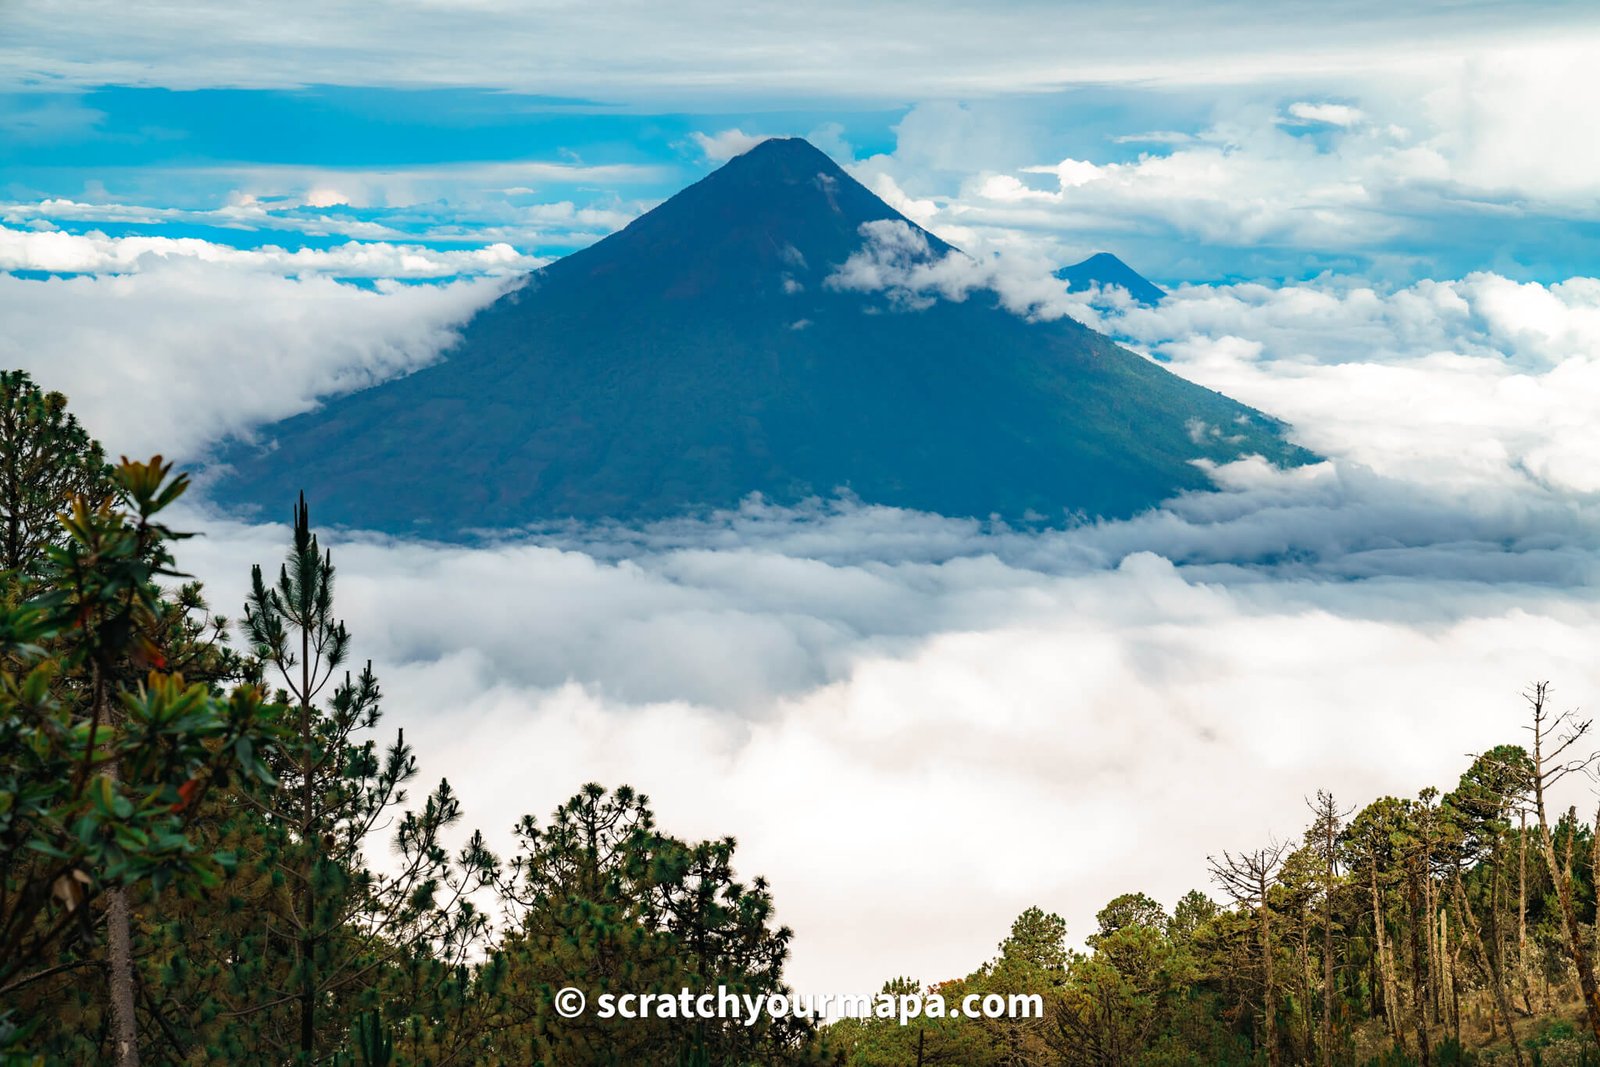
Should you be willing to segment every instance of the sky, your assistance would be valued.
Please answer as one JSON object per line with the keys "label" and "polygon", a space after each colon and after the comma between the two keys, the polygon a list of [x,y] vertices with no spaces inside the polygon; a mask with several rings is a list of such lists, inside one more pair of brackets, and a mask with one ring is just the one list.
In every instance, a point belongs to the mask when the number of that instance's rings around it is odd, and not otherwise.
{"label": "sky", "polygon": [[[739,838],[740,870],[771,879],[781,919],[797,930],[791,980],[812,992],[867,992],[897,974],[934,982],[970,971],[1030,904],[1061,912],[1079,939],[1104,901],[1138,887],[1167,903],[1205,882],[1205,856],[1299,833],[1319,787],[1350,803],[1452,783],[1471,753],[1519,737],[1521,689],[1547,677],[1561,702],[1594,705],[1600,683],[1600,137],[1595,136],[1600,11],[1587,4],[1337,2],[1261,8],[1232,3],[710,4],[443,2],[116,5],[0,0],[0,359],[61,390],[110,451],[200,459],[214,443],[438,359],[460,325],[525,272],[602,237],[767,135],[804,135],[909,218],[973,255],[926,268],[896,258],[891,234],[867,235],[838,282],[901,294],[906,308],[985,293],[1024,318],[1076,317],[1179,373],[1279,417],[1325,462],[1287,472],[1248,460],[1212,471],[1217,488],[1128,521],[1043,533],[830,500],[623,529],[603,526],[464,548],[335,533],[340,605],[429,775],[449,775],[472,822],[502,844],[521,813],[545,814],[590,779],[646,791],[669,833]],[[238,614],[251,564],[281,557],[288,531],[222,516],[196,495],[179,524],[202,532],[182,557],[222,611]],[[1105,249],[1170,290],[1157,307],[1065,290],[1050,272]]]}

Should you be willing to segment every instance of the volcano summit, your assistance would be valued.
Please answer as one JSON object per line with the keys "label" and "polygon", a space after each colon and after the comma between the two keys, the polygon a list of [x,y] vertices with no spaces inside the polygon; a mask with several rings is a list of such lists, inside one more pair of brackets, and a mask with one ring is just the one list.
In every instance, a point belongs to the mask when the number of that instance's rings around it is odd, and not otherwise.
{"label": "volcano summit", "polygon": [[1062,522],[1074,514],[1123,517],[1210,482],[1195,460],[1227,461],[1252,452],[1279,463],[1303,462],[1309,454],[1285,441],[1277,421],[1165,370],[1073,321],[1030,322],[999,307],[991,294],[908,304],[882,292],[849,291],[828,280],[884,226],[908,237],[927,260],[962,254],[911,224],[804,140],[767,140],[597,244],[548,265],[474,317],[441,360],[408,376],[341,397],[262,431],[258,442],[228,448],[213,494],[223,505],[279,509],[303,487],[320,522],[445,538],[565,519],[639,521],[732,506],[752,492],[780,505],[844,490],[868,502],[942,513]]}

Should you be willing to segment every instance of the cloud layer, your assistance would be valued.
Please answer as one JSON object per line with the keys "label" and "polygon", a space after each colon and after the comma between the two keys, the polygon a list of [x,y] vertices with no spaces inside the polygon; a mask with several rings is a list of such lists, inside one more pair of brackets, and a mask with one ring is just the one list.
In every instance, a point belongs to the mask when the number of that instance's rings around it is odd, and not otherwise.
{"label": "cloud layer", "polygon": [[301,247],[291,250],[275,245],[244,249],[200,239],[153,236],[110,237],[96,229],[79,235],[51,229],[20,230],[0,225],[0,271],[100,274],[134,273],[180,261],[283,276],[329,275],[345,278],[392,279],[433,279],[469,275],[507,276],[525,274],[550,260],[522,254],[505,242],[461,250],[440,250],[416,244],[352,241],[327,249]]}
{"label": "cloud layer", "polygon": [[[140,255],[133,258],[137,273],[34,280],[0,273],[0,365],[28,369],[44,387],[65,391],[83,421],[114,454],[148,455],[156,452],[193,461],[209,442],[309,409],[317,398],[360,388],[431,362],[454,339],[453,329],[500,292],[504,279],[487,278],[434,285],[406,285],[385,279],[366,290],[322,276],[285,278],[230,250],[226,257]],[[83,254],[93,262],[95,242],[86,242]]]}
{"label": "cloud layer", "polygon": [[[1514,579],[1508,562],[1476,581],[1450,541],[1411,548],[1433,560],[1422,576],[1345,581],[1308,577],[1289,567],[1228,565],[1225,584],[1145,550],[1096,567],[1117,538],[1171,545],[1171,530],[1089,531],[1083,540],[996,536],[936,517],[847,510],[836,515],[760,516],[625,554],[539,544],[467,549],[359,541],[337,545],[342,603],[363,654],[382,664],[391,718],[425,754],[425,771],[455,781],[474,820],[501,844],[516,812],[545,813],[585,779],[631,783],[653,795],[664,826],[682,834],[736,834],[744,871],[773,879],[783,920],[799,929],[793,978],[809,990],[869,989],[893,973],[949,978],[987,955],[1013,915],[1033,902],[1064,912],[1080,937],[1105,899],[1137,886],[1166,901],[1202,882],[1205,854],[1299,831],[1303,796],[1322,786],[1350,801],[1452,781],[1469,753],[1518,735],[1517,690],[1532,677],[1555,677],[1574,700],[1593,693],[1600,677],[1591,653],[1600,625],[1593,582],[1573,589]],[[239,600],[248,563],[278,559],[288,531],[214,524],[186,557],[224,605]],[[1302,499],[1284,506],[1332,515]]]}
{"label": "cloud layer", "polygon": [[1009,5],[985,7],[897,0],[868,7],[831,0],[800,6],[766,2],[733,19],[724,5],[698,0],[675,5],[670,18],[637,0],[532,10],[508,0],[485,0],[467,9],[430,0],[380,8],[368,0],[304,3],[275,4],[270,19],[248,5],[203,16],[171,4],[136,16],[89,4],[22,4],[8,14],[13,43],[0,73],[21,83],[154,84],[176,88],[224,85],[474,85],[607,99],[685,100],[831,98],[879,101],[1036,91],[1076,82],[1217,83],[1275,75],[1353,71],[1493,42],[1594,31],[1593,13],[1551,0],[1509,8],[1479,3],[1442,11],[1433,4],[1289,3],[1281,19],[1261,21],[1256,8],[1235,0],[1198,7],[1169,0],[1098,6]]}

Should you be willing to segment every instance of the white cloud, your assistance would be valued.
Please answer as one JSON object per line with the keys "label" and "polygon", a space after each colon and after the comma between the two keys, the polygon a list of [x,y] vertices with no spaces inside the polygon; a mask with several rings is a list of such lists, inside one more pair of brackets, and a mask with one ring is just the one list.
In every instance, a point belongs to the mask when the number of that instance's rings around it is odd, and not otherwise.
{"label": "white cloud", "polygon": [[[1162,520],[1068,535],[986,535],[971,524],[878,510],[763,515],[758,509],[724,527],[678,528],[679,541],[614,553],[606,544],[454,548],[373,541],[339,544],[341,602],[362,654],[380,663],[391,718],[425,754],[425,773],[450,776],[474,822],[502,844],[517,813],[547,812],[586,779],[632,784],[653,796],[663,827],[680,834],[738,836],[741,871],[772,878],[782,920],[798,930],[792,978],[810,990],[870,989],[892,973],[951,978],[985,958],[1013,915],[1033,902],[1064,912],[1079,937],[1111,895],[1138,886],[1167,901],[1203,882],[1205,854],[1297,832],[1303,795],[1327,786],[1349,802],[1451,782],[1470,753],[1518,735],[1517,690],[1535,675],[1559,679],[1566,699],[1588,700],[1600,680],[1591,652],[1600,630],[1591,540],[1587,581],[1562,587],[1515,579],[1507,557],[1487,584],[1461,569],[1459,534],[1446,517],[1419,554],[1456,573],[1330,581],[1271,566],[1232,571],[1224,585],[1203,565],[1181,570],[1149,550],[1102,557],[1096,538],[1177,548]],[[287,531],[216,523],[185,557],[226,605],[241,598],[248,564],[277,559]],[[1326,520],[1339,505],[1265,489],[1226,495],[1267,523],[1303,508]]]}
{"label": "white cloud", "polygon": [[626,225],[649,204],[579,205],[570,200],[528,203],[516,202],[538,192],[530,187],[514,186],[494,191],[494,197],[476,197],[468,190],[454,189],[456,201],[431,200],[364,209],[360,216],[313,208],[305,198],[234,190],[221,206],[194,208],[144,205],[110,201],[88,202],[56,197],[30,202],[0,203],[0,223],[48,230],[58,223],[140,224],[145,225],[176,224],[206,226],[243,231],[284,231],[316,237],[340,235],[364,241],[413,242],[420,240],[502,242],[529,245],[552,240],[569,245],[584,245]]}
{"label": "white cloud", "polygon": [[[504,279],[461,281],[441,286],[380,282],[369,291],[317,276],[289,279],[258,269],[190,256],[138,261],[138,274],[28,280],[0,274],[0,365],[29,369],[44,386],[67,392],[85,424],[115,454],[147,455],[157,452],[192,460],[209,441],[311,408],[317,397],[359,388],[431,362],[453,338],[453,329],[504,288]],[[62,261],[45,269],[90,269],[93,264]]]}
{"label": "white cloud", "polygon": [[1592,415],[1600,406],[1600,280],[1579,277],[1548,287],[1481,272],[1453,282],[1426,281],[1385,291],[1354,280],[1329,279],[1277,288],[1256,284],[1180,287],[1155,307],[1070,291],[1035,262],[1003,256],[980,260],[958,253],[932,256],[924,239],[904,223],[886,222],[864,227],[864,245],[826,280],[831,288],[882,293],[910,314],[938,299],[988,299],[1024,317],[1046,320],[1068,316],[1153,354],[1180,374],[1289,421],[1300,442],[1320,453],[1345,459],[1384,475],[1443,487],[1542,485],[1562,493],[1600,493],[1600,431]]}
{"label": "white cloud", "polygon": [[488,160],[399,167],[371,166],[352,168],[278,164],[210,165],[183,168],[186,178],[207,178],[230,183],[243,195],[253,197],[290,196],[311,207],[348,206],[402,206],[428,202],[446,192],[455,193],[591,185],[622,186],[655,183],[670,177],[672,172],[665,166],[626,164],[590,164],[536,160]]}
{"label": "white cloud", "polygon": [[722,163],[736,156],[741,155],[767,139],[766,135],[748,134],[737,128],[731,128],[709,135],[698,131],[691,134],[692,138],[700,148],[707,161],[714,163]]}
{"label": "white cloud", "polygon": [[738,97],[742,111],[759,102],[829,99],[860,103],[1034,92],[1072,83],[1226,84],[1272,77],[1364,73],[1376,66],[1413,64],[1439,54],[1533,40],[1593,37],[1596,17],[1581,6],[1547,2],[1443,10],[1428,4],[1290,3],[1271,21],[1240,0],[1198,6],[1166,0],[1114,5],[990,7],[897,0],[870,5],[824,0],[802,6],[764,1],[737,19],[711,0],[685,0],[668,11],[633,0],[533,9],[510,0],[485,0],[467,7],[429,2],[379,10],[364,0],[293,0],[275,6],[270,21],[247,7],[200,15],[180,5],[132,12],[79,0],[73,3],[21,3],[8,10],[8,41],[0,75],[21,84],[295,87],[331,83],[365,86],[482,85],[671,108],[687,103]]}
{"label": "white cloud", "polygon": [[[1110,246],[1163,279],[1301,275],[1310,263],[1384,274],[1402,280],[1521,266],[1538,277],[1582,267],[1588,239],[1572,227],[1600,216],[1600,146],[1569,134],[1585,125],[1584,103],[1600,91],[1600,75],[1584,43],[1553,39],[1537,44],[1435,53],[1337,78],[1284,78],[1179,98],[1206,102],[1209,116],[1190,130],[1128,136],[1115,131],[1056,160],[1018,159],[1025,145],[1063,136],[1058,124],[1011,101],[919,104],[898,126],[895,151],[858,162],[852,171],[869,186],[925,206],[914,220],[976,252],[1008,243],[1027,243],[1061,263]],[[1141,101],[1158,116],[1165,97],[1148,93]],[[1114,143],[1151,145],[1132,159]]]}
{"label": "white cloud", "polygon": [[1291,118],[1310,123],[1319,123],[1348,128],[1360,124],[1366,117],[1361,109],[1348,105],[1332,103],[1295,102],[1288,107],[1288,113]]}
{"label": "white cloud", "polygon": [[500,276],[525,273],[549,262],[548,258],[524,255],[505,242],[465,250],[439,250],[420,245],[352,241],[329,249],[299,248],[292,250],[273,245],[244,249],[199,239],[144,236],[109,237],[98,230],[79,235],[58,231],[17,230],[0,225],[0,271],[39,271],[59,273],[134,273],[179,260],[279,275],[321,274],[365,278],[438,278],[467,274]]}
{"label": "white cloud", "polygon": [[1170,360],[1179,373],[1290,420],[1306,445],[1387,475],[1437,485],[1467,486],[1541,484],[1563,493],[1600,493],[1600,434],[1592,415],[1600,406],[1600,281],[1581,277],[1553,286],[1514,282],[1492,274],[1475,274],[1454,282],[1423,282],[1390,293],[1335,281],[1276,289],[1250,285],[1214,288],[1184,287],[1149,313],[1133,305],[1083,317]]}

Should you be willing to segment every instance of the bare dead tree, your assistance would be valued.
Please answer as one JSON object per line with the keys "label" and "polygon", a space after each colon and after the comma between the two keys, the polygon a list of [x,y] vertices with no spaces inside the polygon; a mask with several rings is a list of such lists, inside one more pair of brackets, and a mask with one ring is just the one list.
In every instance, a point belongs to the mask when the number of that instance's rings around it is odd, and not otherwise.
{"label": "bare dead tree", "polygon": [[1288,848],[1287,843],[1274,843],[1251,852],[1235,855],[1225,851],[1220,858],[1209,857],[1209,867],[1214,881],[1239,907],[1256,909],[1258,945],[1262,957],[1263,1027],[1269,1067],[1279,1067],[1279,1053],[1276,1028],[1276,1002],[1274,985],[1272,927],[1269,893]]}
{"label": "bare dead tree", "polygon": [[1539,842],[1549,876],[1556,888],[1565,928],[1568,953],[1576,970],[1588,1020],[1596,1039],[1600,1042],[1600,988],[1597,984],[1593,964],[1578,921],[1569,864],[1564,869],[1557,856],[1547,814],[1547,796],[1556,785],[1573,773],[1591,771],[1600,755],[1592,752],[1579,756],[1577,747],[1588,734],[1594,720],[1578,720],[1571,710],[1553,714],[1548,707],[1549,682],[1537,682],[1524,694],[1529,706],[1531,722],[1526,728],[1533,734],[1533,775],[1534,810],[1539,830]]}

